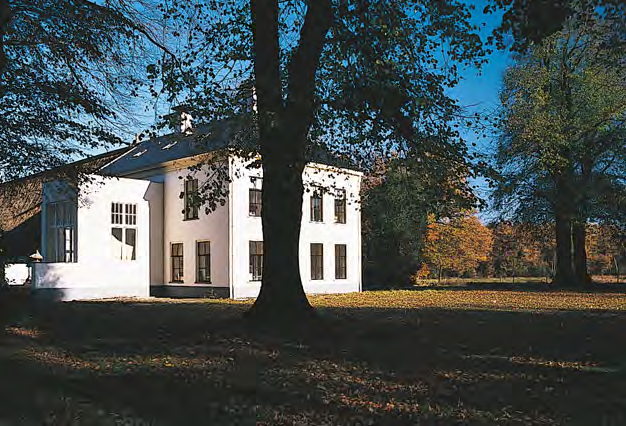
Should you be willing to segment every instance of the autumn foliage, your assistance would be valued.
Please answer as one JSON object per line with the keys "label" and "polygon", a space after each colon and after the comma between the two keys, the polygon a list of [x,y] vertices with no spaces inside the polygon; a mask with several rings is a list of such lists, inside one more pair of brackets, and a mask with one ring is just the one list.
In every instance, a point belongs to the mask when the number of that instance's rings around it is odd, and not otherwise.
{"label": "autumn foliage", "polygon": [[454,218],[437,221],[431,215],[427,228],[423,256],[424,261],[439,279],[445,273],[458,276],[475,272],[481,262],[486,262],[489,257],[493,242],[492,231],[484,226],[475,214],[465,213]]}

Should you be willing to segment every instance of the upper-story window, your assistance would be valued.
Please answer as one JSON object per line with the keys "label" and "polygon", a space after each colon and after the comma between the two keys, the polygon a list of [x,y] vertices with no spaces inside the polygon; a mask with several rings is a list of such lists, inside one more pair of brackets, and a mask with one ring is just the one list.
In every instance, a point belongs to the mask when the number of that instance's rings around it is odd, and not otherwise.
{"label": "upper-story window", "polygon": [[335,223],[346,224],[346,190],[341,190],[339,194],[335,197],[334,204],[334,209]]}
{"label": "upper-story window", "polygon": [[262,206],[262,189],[250,188],[249,191],[249,216],[261,216]]}
{"label": "upper-story window", "polygon": [[50,262],[76,262],[76,203],[69,201],[47,204],[46,211],[47,233],[47,245],[46,260]]}
{"label": "upper-story window", "polygon": [[111,222],[112,252],[114,259],[125,260],[136,260],[137,246],[137,205],[129,203],[117,203],[111,203]]}
{"label": "upper-story window", "polygon": [[321,188],[316,188],[313,193],[310,199],[311,215],[311,221],[316,222],[323,222],[323,197]]}
{"label": "upper-story window", "polygon": [[199,208],[198,203],[198,179],[185,179],[184,190],[184,202],[185,200],[184,216],[185,220],[198,219]]}

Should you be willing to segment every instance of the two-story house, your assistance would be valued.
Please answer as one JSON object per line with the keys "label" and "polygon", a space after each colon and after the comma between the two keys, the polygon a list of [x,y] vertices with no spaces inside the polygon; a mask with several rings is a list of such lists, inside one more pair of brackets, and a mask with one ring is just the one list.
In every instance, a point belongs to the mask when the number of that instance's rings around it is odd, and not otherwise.
{"label": "two-story house", "polygon": [[[200,130],[150,139],[136,144],[104,165],[78,188],[63,181],[55,180],[44,183],[41,210],[41,252],[44,261],[33,266],[32,289],[35,296],[60,300],[150,296],[247,298],[258,296],[263,272],[263,238],[261,221],[263,177],[261,167],[250,167],[253,161],[243,159],[229,151],[228,134],[217,126],[213,126],[198,137]],[[304,172],[305,189],[299,259],[304,288],[307,293],[336,293],[361,291],[361,223],[359,206],[360,172],[327,164],[309,163]],[[208,189],[211,196],[208,204],[197,202]],[[212,191],[223,184],[227,191]]]}

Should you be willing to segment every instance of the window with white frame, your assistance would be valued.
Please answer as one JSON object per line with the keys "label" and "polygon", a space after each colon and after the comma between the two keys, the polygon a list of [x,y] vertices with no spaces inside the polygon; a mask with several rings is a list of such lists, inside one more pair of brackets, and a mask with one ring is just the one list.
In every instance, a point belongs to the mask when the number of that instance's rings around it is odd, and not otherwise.
{"label": "window with white frame", "polygon": [[259,217],[261,216],[262,204],[262,193],[261,189],[249,188],[249,215]]}
{"label": "window with white frame", "polygon": [[336,196],[334,202],[334,209],[335,223],[344,224],[346,223],[346,193],[345,189],[341,189]]}
{"label": "window with white frame", "polygon": [[46,208],[47,238],[46,261],[51,262],[76,262],[76,221],[77,205],[72,201],[64,201],[48,204]]}
{"label": "window with white frame", "polygon": [[113,258],[120,260],[136,260],[137,252],[137,205],[130,203],[123,203],[113,202],[111,205],[111,229],[112,251]]}
{"label": "window with white frame", "polygon": [[198,179],[189,178],[185,180],[184,187],[184,198],[185,202],[184,209],[184,220],[193,220],[199,218],[198,183]]}
{"label": "window with white frame", "polygon": [[315,188],[311,197],[310,198],[310,220],[313,222],[323,222],[323,196],[321,188]]}
{"label": "window with white frame", "polygon": [[184,266],[183,259],[183,243],[171,243],[170,248],[171,274],[171,282],[179,283],[183,283],[183,278]]}
{"label": "window with white frame", "polygon": [[263,258],[264,248],[262,241],[249,241],[249,270],[251,277],[251,281],[262,281],[263,262]]}
{"label": "window with white frame", "polygon": [[311,261],[310,259],[311,269],[311,280],[323,280],[324,275],[323,260],[323,244],[319,243],[310,243],[310,253]]}
{"label": "window with white frame", "polygon": [[346,244],[335,244],[335,279],[347,279],[347,248]]}
{"label": "window with white frame", "polygon": [[211,283],[210,250],[210,241],[196,241],[196,282],[201,283]]}

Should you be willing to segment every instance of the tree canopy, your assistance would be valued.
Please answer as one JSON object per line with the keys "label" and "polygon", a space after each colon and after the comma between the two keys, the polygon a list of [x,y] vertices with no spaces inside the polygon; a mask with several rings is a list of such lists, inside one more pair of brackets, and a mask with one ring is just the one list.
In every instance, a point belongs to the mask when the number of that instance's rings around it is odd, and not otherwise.
{"label": "tree canopy", "polygon": [[415,284],[412,278],[419,268],[421,263],[429,217],[453,217],[475,206],[476,200],[464,194],[458,189],[465,184],[461,178],[443,183],[439,181],[439,177],[426,168],[407,167],[406,160],[396,157],[387,160],[379,159],[376,163],[376,167],[365,175],[362,185],[362,198],[361,202],[364,269],[364,287],[395,287]]}
{"label": "tree canopy", "polygon": [[455,217],[436,220],[434,216],[430,216],[426,234],[426,238],[423,256],[431,271],[435,271],[439,280],[444,271],[455,274],[459,276],[474,270],[478,267],[479,263],[487,261],[492,249],[493,240],[491,230],[483,225],[477,216],[466,210],[464,213]]}
{"label": "tree canopy", "polygon": [[[501,134],[497,147],[496,162],[502,177],[495,195],[496,206],[519,219],[543,222],[553,220],[556,224],[557,250],[557,284],[573,285],[587,281],[585,253],[585,228],[588,220],[620,219],[625,192],[624,181],[626,170],[624,136],[624,121],[626,117],[626,89],[625,82],[623,15],[598,17],[593,10],[584,9],[576,12],[567,22],[565,28],[533,47],[529,53],[520,56],[516,65],[507,70],[501,97],[502,101]],[[572,260],[576,266],[576,278],[572,269]],[[574,259],[571,258],[573,239]]]}
{"label": "tree canopy", "polygon": [[133,96],[141,85],[141,73],[137,71],[138,64],[145,62],[146,40],[157,41],[150,35],[148,23],[139,19],[136,5],[122,0],[102,3],[85,0],[0,0],[0,148],[2,155],[0,162],[0,181],[6,180],[48,169],[98,150],[120,144],[120,131],[134,116]]}
{"label": "tree canopy", "polygon": [[[256,0],[249,2],[241,0],[224,4],[213,1],[197,4],[178,1],[163,3],[162,10],[179,51],[178,58],[154,63],[149,70],[156,84],[163,75],[162,88],[169,98],[193,107],[197,120],[228,119],[240,127],[243,134],[257,136],[255,148],[261,153],[264,179],[263,190],[264,271],[262,289],[253,311],[263,310],[260,306],[275,306],[264,311],[301,313],[309,310],[302,288],[298,262],[298,245],[303,187],[301,170],[320,148],[364,168],[372,167],[375,157],[387,157],[393,152],[410,161],[406,167],[421,167],[441,178],[435,185],[454,179],[461,183],[458,191],[472,197],[467,178],[474,174],[473,159],[454,125],[460,109],[446,91],[458,82],[462,67],[479,65],[484,59],[485,48],[479,36],[479,27],[470,21],[472,7],[454,0],[435,2],[408,1],[366,2],[352,0],[288,1]],[[245,101],[253,85],[259,107],[254,109]]]}

